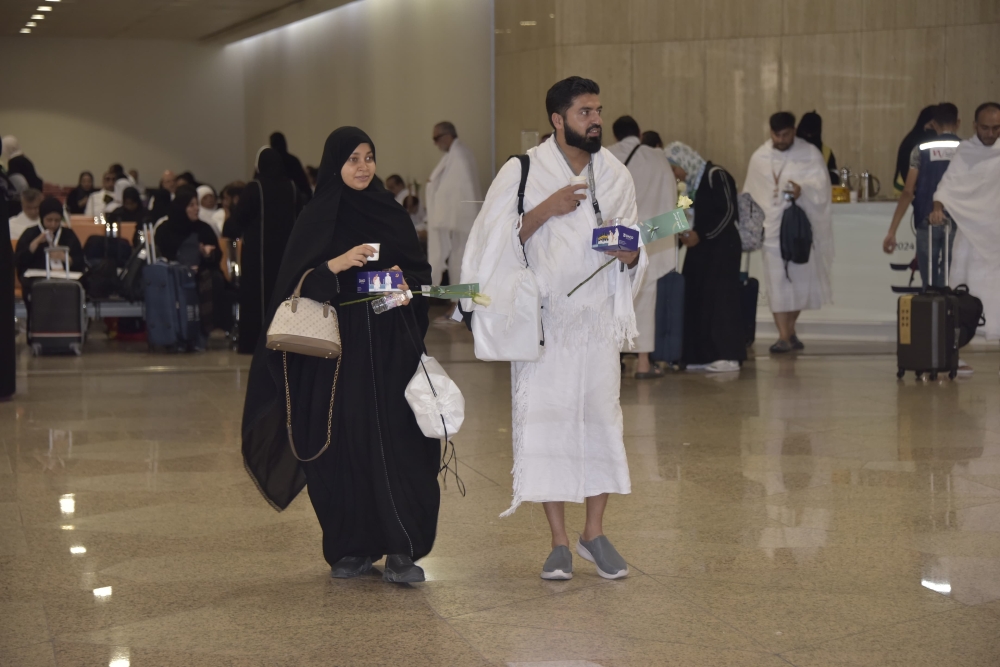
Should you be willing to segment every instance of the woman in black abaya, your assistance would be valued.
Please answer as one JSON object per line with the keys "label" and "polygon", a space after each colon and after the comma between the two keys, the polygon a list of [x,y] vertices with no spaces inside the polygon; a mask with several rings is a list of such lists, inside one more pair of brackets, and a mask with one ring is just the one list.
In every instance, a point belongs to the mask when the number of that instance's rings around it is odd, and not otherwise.
{"label": "woman in black abaya", "polygon": [[737,191],[734,179],[725,169],[706,161],[690,147],[679,142],[673,142],[666,147],[667,157],[678,179],[686,183],[688,196],[693,199],[693,228],[690,232],[681,234],[681,241],[687,248],[683,269],[685,284],[683,359],[688,369],[715,372],[736,372],[746,357],[745,337],[741,314],[741,288],[739,277],[742,246],[736,223],[738,218]]}
{"label": "woman in black abaya", "polygon": [[[292,433],[300,458],[314,457],[328,441],[330,447],[313,462],[300,463],[291,452],[286,425],[286,396],[281,354],[267,349],[261,339],[252,362],[243,417],[243,452],[246,467],[271,506],[283,510],[308,482],[310,498],[323,530],[323,550],[334,577],[347,578],[365,573],[385,554],[384,580],[394,582],[424,581],[423,571],[412,562],[430,553],[435,538],[440,495],[437,479],[440,451],[439,441],[423,437],[403,392],[418,367],[428,309],[421,298],[377,316],[368,302],[355,303],[358,271],[400,268],[408,285],[430,284],[430,268],[409,217],[375,176],[375,148],[370,138],[358,128],[346,127],[334,131],[326,141],[315,196],[299,216],[285,252],[268,311],[267,323],[307,270],[302,296],[333,305],[338,315],[343,350],[339,361],[287,354]],[[368,260],[374,253],[368,243],[381,243],[379,260]]]}
{"label": "woman in black abaya", "polygon": [[239,330],[238,353],[253,354],[264,324],[264,319],[272,294],[284,251],[301,207],[300,193],[292,180],[287,176],[282,158],[274,149],[264,147],[258,154],[256,163],[257,175],[244,189],[234,213],[224,225],[223,236],[229,239],[242,238],[241,267],[239,290]]}

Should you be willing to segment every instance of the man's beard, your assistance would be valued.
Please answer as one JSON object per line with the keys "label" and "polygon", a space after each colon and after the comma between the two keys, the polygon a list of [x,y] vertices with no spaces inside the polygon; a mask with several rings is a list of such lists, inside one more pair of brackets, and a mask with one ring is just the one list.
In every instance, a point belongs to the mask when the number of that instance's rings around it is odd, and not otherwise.
{"label": "man's beard", "polygon": [[588,127],[587,132],[595,128],[598,130],[598,136],[591,138],[583,134],[579,134],[567,125],[564,125],[565,138],[567,145],[580,149],[592,154],[599,152],[601,148],[602,132],[602,128],[597,125],[592,125]]}

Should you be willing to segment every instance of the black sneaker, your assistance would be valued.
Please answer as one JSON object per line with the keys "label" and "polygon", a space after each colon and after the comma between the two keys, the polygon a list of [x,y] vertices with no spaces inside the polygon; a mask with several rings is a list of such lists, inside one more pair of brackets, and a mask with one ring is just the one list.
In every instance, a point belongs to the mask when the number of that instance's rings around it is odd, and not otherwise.
{"label": "black sneaker", "polygon": [[347,556],[339,560],[331,569],[330,577],[344,579],[357,577],[370,571],[372,567],[372,561],[370,557]]}
{"label": "black sneaker", "polygon": [[410,557],[403,555],[390,555],[386,558],[383,576],[383,580],[392,583],[416,583],[425,581],[425,576],[424,571],[420,567],[416,565]]}
{"label": "black sneaker", "polygon": [[791,343],[785,340],[779,339],[769,349],[770,353],[775,354],[781,354],[791,352],[793,348]]}
{"label": "black sneaker", "polygon": [[798,335],[793,334],[790,339],[790,342],[793,350],[802,350],[806,347],[804,345],[797,336]]}

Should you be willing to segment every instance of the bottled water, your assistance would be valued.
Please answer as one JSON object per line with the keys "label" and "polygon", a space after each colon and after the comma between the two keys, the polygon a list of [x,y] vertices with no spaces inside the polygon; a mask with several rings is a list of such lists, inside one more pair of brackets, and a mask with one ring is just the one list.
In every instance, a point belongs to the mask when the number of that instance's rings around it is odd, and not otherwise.
{"label": "bottled water", "polygon": [[412,292],[408,290],[405,292],[400,292],[392,293],[372,301],[372,307],[376,314],[381,314],[404,304],[405,301],[412,298]]}

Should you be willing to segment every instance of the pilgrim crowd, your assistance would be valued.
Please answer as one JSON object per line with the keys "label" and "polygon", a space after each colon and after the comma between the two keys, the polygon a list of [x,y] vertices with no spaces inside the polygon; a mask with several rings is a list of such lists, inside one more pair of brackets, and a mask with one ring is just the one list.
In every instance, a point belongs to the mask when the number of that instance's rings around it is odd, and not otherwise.
{"label": "pilgrim crowd", "polygon": [[[83,272],[84,250],[65,221],[73,213],[150,226],[157,255],[209,274],[220,271],[224,238],[243,242],[238,287],[240,352],[253,355],[243,418],[243,451],[247,468],[271,506],[285,508],[305,485],[323,531],[323,550],[334,577],[357,577],[386,555],[384,579],[394,582],[424,581],[417,561],[434,543],[439,503],[440,443],[424,435],[403,395],[419,363],[429,322],[427,300],[418,296],[378,316],[357,298],[358,270],[402,271],[406,287],[450,282],[477,283],[493,303],[467,301],[439,319],[443,327],[498,314],[516,322],[526,293],[540,302],[540,336],[528,333],[528,353],[497,351],[512,362],[513,495],[505,517],[525,502],[542,502],[552,535],[552,551],[541,569],[544,579],[571,579],[573,567],[563,503],[586,503],[586,523],[575,550],[607,579],[627,576],[629,567],[603,532],[602,519],[610,494],[630,493],[619,393],[623,353],[637,353],[636,379],[661,377],[655,356],[664,303],[663,278],[676,272],[684,276],[681,366],[691,370],[737,373],[748,352],[741,305],[741,198],[748,196],[762,215],[762,278],[778,332],[772,355],[804,349],[795,329],[800,313],[832,303],[833,236],[831,190],[840,181],[834,152],[823,143],[820,115],[777,111],[769,120],[770,137],[752,154],[742,188],[726,168],[679,141],[666,142],[627,115],[611,124],[615,142],[605,149],[600,88],[595,81],[572,76],[551,86],[544,102],[553,132],[519,159],[507,160],[484,195],[473,154],[450,121],[434,125],[432,139],[442,154],[422,193],[397,174],[377,178],[375,141],[359,128],[343,127],[328,136],[319,168],[304,167],[277,132],[257,155],[253,180],[231,182],[218,191],[189,173],[164,172],[155,188],[143,187],[137,173],[113,164],[98,180],[87,171],[63,200],[43,195],[44,183],[14,137],[3,137],[6,170],[0,173],[14,251],[3,277],[44,266],[46,246],[68,246],[68,254],[49,258]],[[1000,340],[1000,105],[987,102],[974,111],[972,138],[961,140],[955,105],[944,103],[926,108],[900,147],[895,181],[902,194],[883,247],[892,252],[897,229],[912,203],[918,240],[950,229],[953,248],[952,284],[963,283],[984,302],[987,339]],[[303,297],[329,304],[337,311],[343,352],[335,359],[288,354],[257,344],[281,303],[297,287]],[[586,241],[594,228],[616,219],[633,226],[673,211],[687,199],[687,230],[638,250],[593,251]],[[783,217],[790,207],[800,208],[812,226],[809,260],[789,263],[781,248]],[[942,254],[922,252],[916,257],[924,284],[939,284],[943,275]],[[13,379],[12,337],[3,351]],[[5,299],[13,297],[12,281],[1,284]]]}

